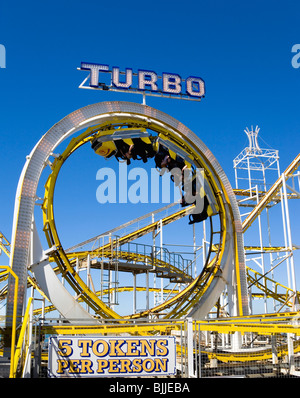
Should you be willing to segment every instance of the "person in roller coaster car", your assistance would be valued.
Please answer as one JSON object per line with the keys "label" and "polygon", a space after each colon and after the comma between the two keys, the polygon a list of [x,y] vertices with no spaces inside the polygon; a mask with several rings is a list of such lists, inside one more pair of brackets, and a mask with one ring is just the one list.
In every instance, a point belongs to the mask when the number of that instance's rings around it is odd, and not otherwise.
{"label": "person in roller coaster car", "polygon": [[[129,144],[122,140],[114,140],[113,143],[116,149],[111,149],[106,153],[104,149],[101,153],[105,158],[109,158],[113,155],[119,162],[119,159],[125,160],[128,166],[131,162],[130,159],[137,160],[142,160],[145,164],[149,158],[153,158],[156,152],[153,148],[152,144],[146,142],[140,138],[133,138],[130,140],[134,143]],[[105,148],[105,143],[99,142],[97,139],[92,142],[92,147],[96,153],[100,154],[101,148]]]}
{"label": "person in roller coaster car", "polygon": [[[161,146],[159,150],[155,156],[155,164],[158,169],[162,169],[166,168],[170,172],[172,173],[170,178],[177,186],[181,184],[182,192],[181,206],[184,207],[190,205],[195,204],[196,200],[195,198],[197,194],[199,199],[201,200],[197,187],[197,181],[195,176],[193,176],[190,182],[185,181],[186,176],[187,166],[183,160],[177,154],[175,159],[171,158],[169,151],[165,147]],[[209,217],[207,211],[209,204],[206,194],[203,199],[204,200],[203,209],[200,213],[193,213],[189,215],[189,224],[192,224],[203,221]],[[195,199],[192,202],[191,199]]]}
{"label": "person in roller coaster car", "polygon": [[115,140],[115,144],[117,148],[117,152],[114,156],[118,159],[120,158],[126,161],[128,166],[130,163],[130,159],[137,160],[142,160],[145,164],[149,158],[153,158],[156,152],[155,152],[151,143],[147,143],[140,138],[132,138],[133,144],[130,145],[121,140]]}

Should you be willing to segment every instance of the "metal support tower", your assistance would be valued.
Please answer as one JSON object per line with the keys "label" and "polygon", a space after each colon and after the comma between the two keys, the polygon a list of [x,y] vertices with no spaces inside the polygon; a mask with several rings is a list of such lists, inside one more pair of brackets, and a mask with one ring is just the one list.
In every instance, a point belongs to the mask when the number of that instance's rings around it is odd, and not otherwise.
{"label": "metal support tower", "polygon": [[[290,220],[289,216],[288,195],[286,187],[286,179],[293,176],[285,176],[280,172],[279,155],[279,151],[272,149],[261,149],[258,142],[258,134],[260,130],[257,126],[254,130],[252,125],[251,130],[247,128],[244,130],[249,140],[249,144],[233,161],[233,165],[235,173],[235,191],[238,196],[238,204],[241,210],[241,215],[242,219],[249,214],[267,192],[270,187],[278,178],[282,178],[282,187],[278,195],[272,199],[257,218],[258,231],[251,228],[250,235],[245,238],[245,248],[247,245],[247,238],[252,240],[250,246],[257,248],[246,252],[247,263],[257,267],[263,276],[263,282],[266,286],[266,277],[273,279],[275,270],[278,266],[284,262],[286,263],[288,287],[296,293],[296,282],[294,268],[294,260]],[[270,220],[270,209],[278,203],[281,203],[281,210],[282,226],[278,224],[276,234],[282,228],[284,239],[284,245],[280,246],[280,251],[273,247],[271,237],[272,226]],[[265,292],[264,297],[264,309],[265,313],[269,313],[267,295]],[[273,311],[277,311],[275,299],[273,302]],[[258,244],[252,244],[254,238],[259,240]],[[249,286],[250,294],[252,288]]]}

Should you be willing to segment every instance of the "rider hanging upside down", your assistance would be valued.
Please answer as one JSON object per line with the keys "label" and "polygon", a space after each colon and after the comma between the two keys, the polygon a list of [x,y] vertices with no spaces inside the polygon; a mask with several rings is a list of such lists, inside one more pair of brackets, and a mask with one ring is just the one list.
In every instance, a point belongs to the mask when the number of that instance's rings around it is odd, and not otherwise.
{"label": "rider hanging upside down", "polygon": [[111,156],[115,156],[117,160],[121,159],[126,161],[128,166],[131,163],[129,159],[138,160],[143,160],[144,163],[147,162],[148,158],[153,158],[156,152],[154,150],[150,140],[146,138],[133,138],[126,141],[130,141],[130,144],[124,140],[118,139],[108,142],[103,142],[97,138],[92,142],[92,147],[96,153],[106,158],[110,158]]}
{"label": "rider hanging upside down", "polygon": [[175,160],[171,157],[169,152],[166,148],[162,146],[159,150],[155,156],[155,163],[157,168],[161,169],[165,168],[172,173],[171,178],[177,187],[181,183],[182,192],[181,207],[188,206],[188,205],[195,204],[196,200],[204,200],[203,207],[199,213],[193,213],[189,215],[189,224],[193,224],[207,219],[208,215],[207,211],[209,204],[206,194],[202,199],[200,196],[200,187],[197,187],[197,181],[196,176],[192,176],[190,181],[186,181],[188,173],[187,166],[183,160],[177,154]]}

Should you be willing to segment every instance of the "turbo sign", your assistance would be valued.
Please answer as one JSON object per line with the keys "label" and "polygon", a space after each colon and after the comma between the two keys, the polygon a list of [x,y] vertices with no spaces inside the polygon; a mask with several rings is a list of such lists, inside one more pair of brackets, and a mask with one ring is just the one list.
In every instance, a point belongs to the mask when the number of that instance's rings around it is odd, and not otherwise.
{"label": "turbo sign", "polygon": [[[173,97],[177,97],[183,99],[189,98],[190,99],[199,100],[205,96],[205,84],[202,78],[195,76],[190,76],[184,79],[177,73],[162,73],[162,77],[152,70],[148,70],[140,69],[134,73],[132,68],[125,68],[125,71],[121,71],[119,67],[115,66],[110,69],[109,65],[86,62],[82,62],[79,70],[89,71],[89,87],[85,86],[86,78],[80,86],[82,88],[89,88],[112,91],[118,91],[136,93],[143,93],[149,95]],[[106,83],[100,80],[103,73],[110,74],[110,83]]]}

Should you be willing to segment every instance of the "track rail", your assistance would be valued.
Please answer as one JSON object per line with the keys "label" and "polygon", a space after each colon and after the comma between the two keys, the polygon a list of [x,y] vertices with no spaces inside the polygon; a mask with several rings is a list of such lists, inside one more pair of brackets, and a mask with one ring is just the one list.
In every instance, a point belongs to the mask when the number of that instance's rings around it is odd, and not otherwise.
{"label": "track rail", "polygon": [[0,230],[0,255],[1,253],[1,249],[9,258],[10,256],[10,244],[9,240],[5,237],[3,233]]}
{"label": "track rail", "polygon": [[286,169],[282,175],[277,180],[266,193],[255,207],[243,222],[242,224],[243,232],[244,232],[250,227],[253,222],[270,202],[271,202],[273,198],[277,196],[279,192],[282,187],[282,178],[288,179],[291,174],[299,167],[300,159],[300,153],[296,157]]}
{"label": "track rail", "polygon": [[[96,294],[90,290],[74,269],[74,267],[69,260],[70,253],[65,253],[62,247],[56,228],[54,217],[53,202],[55,186],[59,172],[64,163],[72,153],[80,147],[93,139],[92,131],[88,130],[89,137],[86,131],[75,139],[72,140],[62,155],[55,159],[52,166],[52,171],[46,183],[45,195],[42,207],[44,216],[44,229],[48,241],[49,247],[56,247],[56,251],[53,256],[65,278],[76,292],[96,313],[102,317],[113,318],[120,318],[120,315],[111,310],[106,304],[102,302]],[[202,272],[189,286],[172,298],[160,305],[145,311],[139,313],[124,317],[124,319],[144,317],[150,314],[158,314],[166,310],[175,305],[175,307],[168,316],[181,316],[193,307],[207,289],[213,278],[219,269],[219,265],[217,261],[207,262]],[[160,221],[164,226],[183,217],[190,213],[191,208],[185,208],[156,222],[149,224],[145,227],[138,229],[131,233],[119,238],[117,242],[111,242],[104,245],[98,249],[98,253],[109,250],[117,244],[120,246],[156,230]],[[220,230],[226,231],[225,225]],[[93,129],[97,132],[98,127]],[[221,249],[217,254],[221,253]],[[222,243],[220,247],[222,250]]]}
{"label": "track rail", "polygon": [[[61,296],[56,302],[59,307],[61,302],[65,305],[65,291],[59,287],[55,279],[48,271],[48,267],[44,257],[44,252],[39,249],[39,241],[38,234],[32,231],[33,210],[35,205],[37,189],[41,174],[56,148],[66,139],[82,130],[127,123],[142,126],[164,136],[170,142],[178,148],[188,153],[193,163],[197,167],[205,169],[208,182],[218,206],[221,221],[220,250],[215,256],[215,260],[206,266],[205,272],[190,284],[190,291],[199,291],[198,286],[203,282],[201,295],[197,293],[192,307],[183,302],[188,296],[186,291],[180,295],[182,301],[178,300],[176,309],[172,316],[178,316],[182,311],[197,318],[204,316],[209,312],[226,283],[233,283],[237,285],[238,308],[239,314],[247,314],[248,310],[245,264],[240,215],[234,193],[224,172],[212,154],[197,136],[175,119],[159,111],[148,106],[125,102],[103,102],[82,108],[70,114],[52,127],[39,141],[28,156],[19,180],[16,197],[12,236],[10,265],[19,277],[18,315],[21,316],[24,305],[25,289],[27,285],[27,270],[30,247],[35,256],[34,260],[35,264],[43,263],[43,268],[36,266],[40,271],[38,278],[44,278],[43,282],[51,295],[50,299],[60,292]],[[50,241],[50,248],[54,247],[56,260],[63,273],[68,273],[72,287],[82,293],[93,310],[101,317],[117,318],[118,314],[100,303],[93,293],[84,286],[72,268],[68,264],[68,259],[63,250],[58,238],[53,229],[53,237],[49,235]],[[7,320],[11,318],[12,310],[14,283],[10,277],[8,291]],[[53,209],[50,205],[48,214],[50,218],[46,220],[47,229],[53,216]],[[230,280],[233,269],[235,281]],[[78,144],[85,138],[82,135]],[[49,274],[52,279],[47,283]],[[69,308],[78,308],[75,304]],[[64,312],[64,308],[57,309],[60,311]],[[90,130],[86,136],[88,140]],[[70,296],[67,300],[72,301]]]}
{"label": "track rail", "polygon": [[[244,230],[249,227],[254,220],[273,198],[278,199],[279,191],[282,185],[282,177],[278,179],[255,207],[243,224]],[[270,297],[272,297],[285,304],[287,299],[290,295],[288,293],[284,294],[275,293],[273,295],[260,281],[262,277],[258,272],[251,270],[247,266],[247,276],[248,282],[256,285],[259,289]],[[123,243],[128,242],[136,238],[152,231],[157,227],[157,223],[152,223],[143,229],[135,231],[134,232],[123,237]],[[298,155],[291,163],[283,174],[285,178],[287,178],[299,167],[300,155]],[[164,219],[164,225],[177,219],[185,216],[189,211],[188,209],[184,209]],[[1,246],[7,256],[10,257],[10,243],[6,237],[0,232]],[[35,280],[28,275],[28,280],[30,284],[39,290]],[[1,281],[7,279],[8,275],[4,270],[0,275]],[[284,248],[273,247],[275,248],[265,248],[269,251],[282,251]],[[7,286],[1,293],[2,298],[6,296],[7,290]],[[249,247],[245,250],[261,250],[257,247]],[[68,258],[70,258],[76,253],[68,253]],[[214,247],[213,251],[218,250],[218,247]],[[249,276],[254,273],[257,276]],[[109,247],[105,247],[106,251]],[[281,284],[275,284],[279,286]]]}

